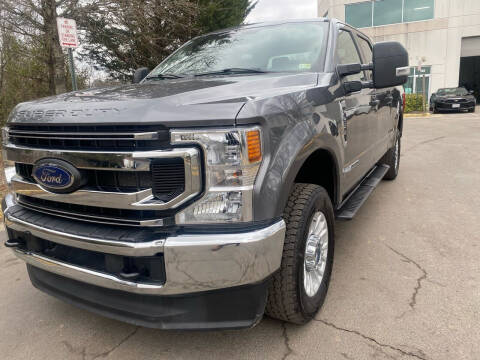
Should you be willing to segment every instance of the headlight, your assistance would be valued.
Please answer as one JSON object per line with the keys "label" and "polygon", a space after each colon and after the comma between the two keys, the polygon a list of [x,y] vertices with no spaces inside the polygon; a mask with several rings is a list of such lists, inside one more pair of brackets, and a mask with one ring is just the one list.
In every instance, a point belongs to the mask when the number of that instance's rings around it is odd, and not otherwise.
{"label": "headlight", "polygon": [[171,144],[197,144],[201,146],[204,153],[206,169],[206,192],[202,198],[176,215],[176,224],[194,224],[228,222],[247,222],[253,220],[252,202],[253,194],[253,186],[261,163],[262,157],[261,130],[257,127],[244,129],[238,128],[234,129],[192,130],[171,130]]}

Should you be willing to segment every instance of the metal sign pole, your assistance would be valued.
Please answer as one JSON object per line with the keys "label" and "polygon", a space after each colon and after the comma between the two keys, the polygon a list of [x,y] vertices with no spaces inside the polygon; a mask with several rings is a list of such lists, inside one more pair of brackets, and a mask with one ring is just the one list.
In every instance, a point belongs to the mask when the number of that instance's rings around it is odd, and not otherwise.
{"label": "metal sign pole", "polygon": [[69,60],[70,70],[72,82],[72,89],[73,91],[77,91],[77,84],[75,70],[73,56],[73,52],[72,48],[69,47],[68,50]]}
{"label": "metal sign pole", "polygon": [[425,86],[426,84],[425,73],[423,73],[422,79],[422,83],[423,101],[423,111],[425,114],[426,110],[426,103],[427,99],[426,98],[427,96]]}
{"label": "metal sign pole", "polygon": [[73,48],[78,47],[78,39],[76,23],[75,19],[69,19],[57,17],[57,28],[59,39],[60,44],[62,48],[68,47],[69,66],[71,75],[72,85],[72,91],[78,91],[73,57]]}

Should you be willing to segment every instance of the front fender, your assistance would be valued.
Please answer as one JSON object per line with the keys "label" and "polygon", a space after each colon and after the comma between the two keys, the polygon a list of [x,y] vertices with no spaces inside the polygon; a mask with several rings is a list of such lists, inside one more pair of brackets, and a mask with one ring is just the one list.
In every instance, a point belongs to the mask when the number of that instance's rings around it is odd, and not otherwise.
{"label": "front fender", "polygon": [[[322,96],[320,88],[297,92],[265,99],[247,102],[237,118],[237,124],[249,124],[256,123],[261,125],[263,132],[263,150],[264,158],[255,183],[254,192],[254,221],[268,220],[281,217],[298,172],[310,155],[319,149],[325,149],[330,153],[336,165],[336,181],[340,182],[339,169],[343,156],[341,149],[341,138],[339,129],[341,125],[341,109],[336,99],[332,99],[330,91],[328,97]],[[321,99],[326,99],[323,105]],[[337,182],[336,189],[340,188]]]}

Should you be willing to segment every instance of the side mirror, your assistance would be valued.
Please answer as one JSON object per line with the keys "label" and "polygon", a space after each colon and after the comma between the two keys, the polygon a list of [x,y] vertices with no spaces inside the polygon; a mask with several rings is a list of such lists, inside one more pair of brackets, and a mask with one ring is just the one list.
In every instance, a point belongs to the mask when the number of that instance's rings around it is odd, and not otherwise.
{"label": "side mirror", "polygon": [[407,81],[410,73],[408,55],[407,50],[398,42],[380,42],[373,45],[373,84],[375,88],[383,88],[396,86],[405,84]]}
{"label": "side mirror", "polygon": [[135,84],[139,83],[148,75],[150,71],[149,68],[145,67],[143,67],[137,69],[134,74],[133,77],[132,83]]}

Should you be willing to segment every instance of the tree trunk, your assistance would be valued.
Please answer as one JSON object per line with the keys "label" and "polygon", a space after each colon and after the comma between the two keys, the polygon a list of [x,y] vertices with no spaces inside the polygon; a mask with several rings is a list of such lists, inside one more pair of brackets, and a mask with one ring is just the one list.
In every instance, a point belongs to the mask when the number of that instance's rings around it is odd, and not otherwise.
{"label": "tree trunk", "polygon": [[52,94],[59,94],[67,92],[66,86],[65,64],[63,51],[59,43],[56,20],[57,14],[56,4],[55,0],[44,0],[42,3],[44,16],[46,48],[48,53],[49,87]]}

